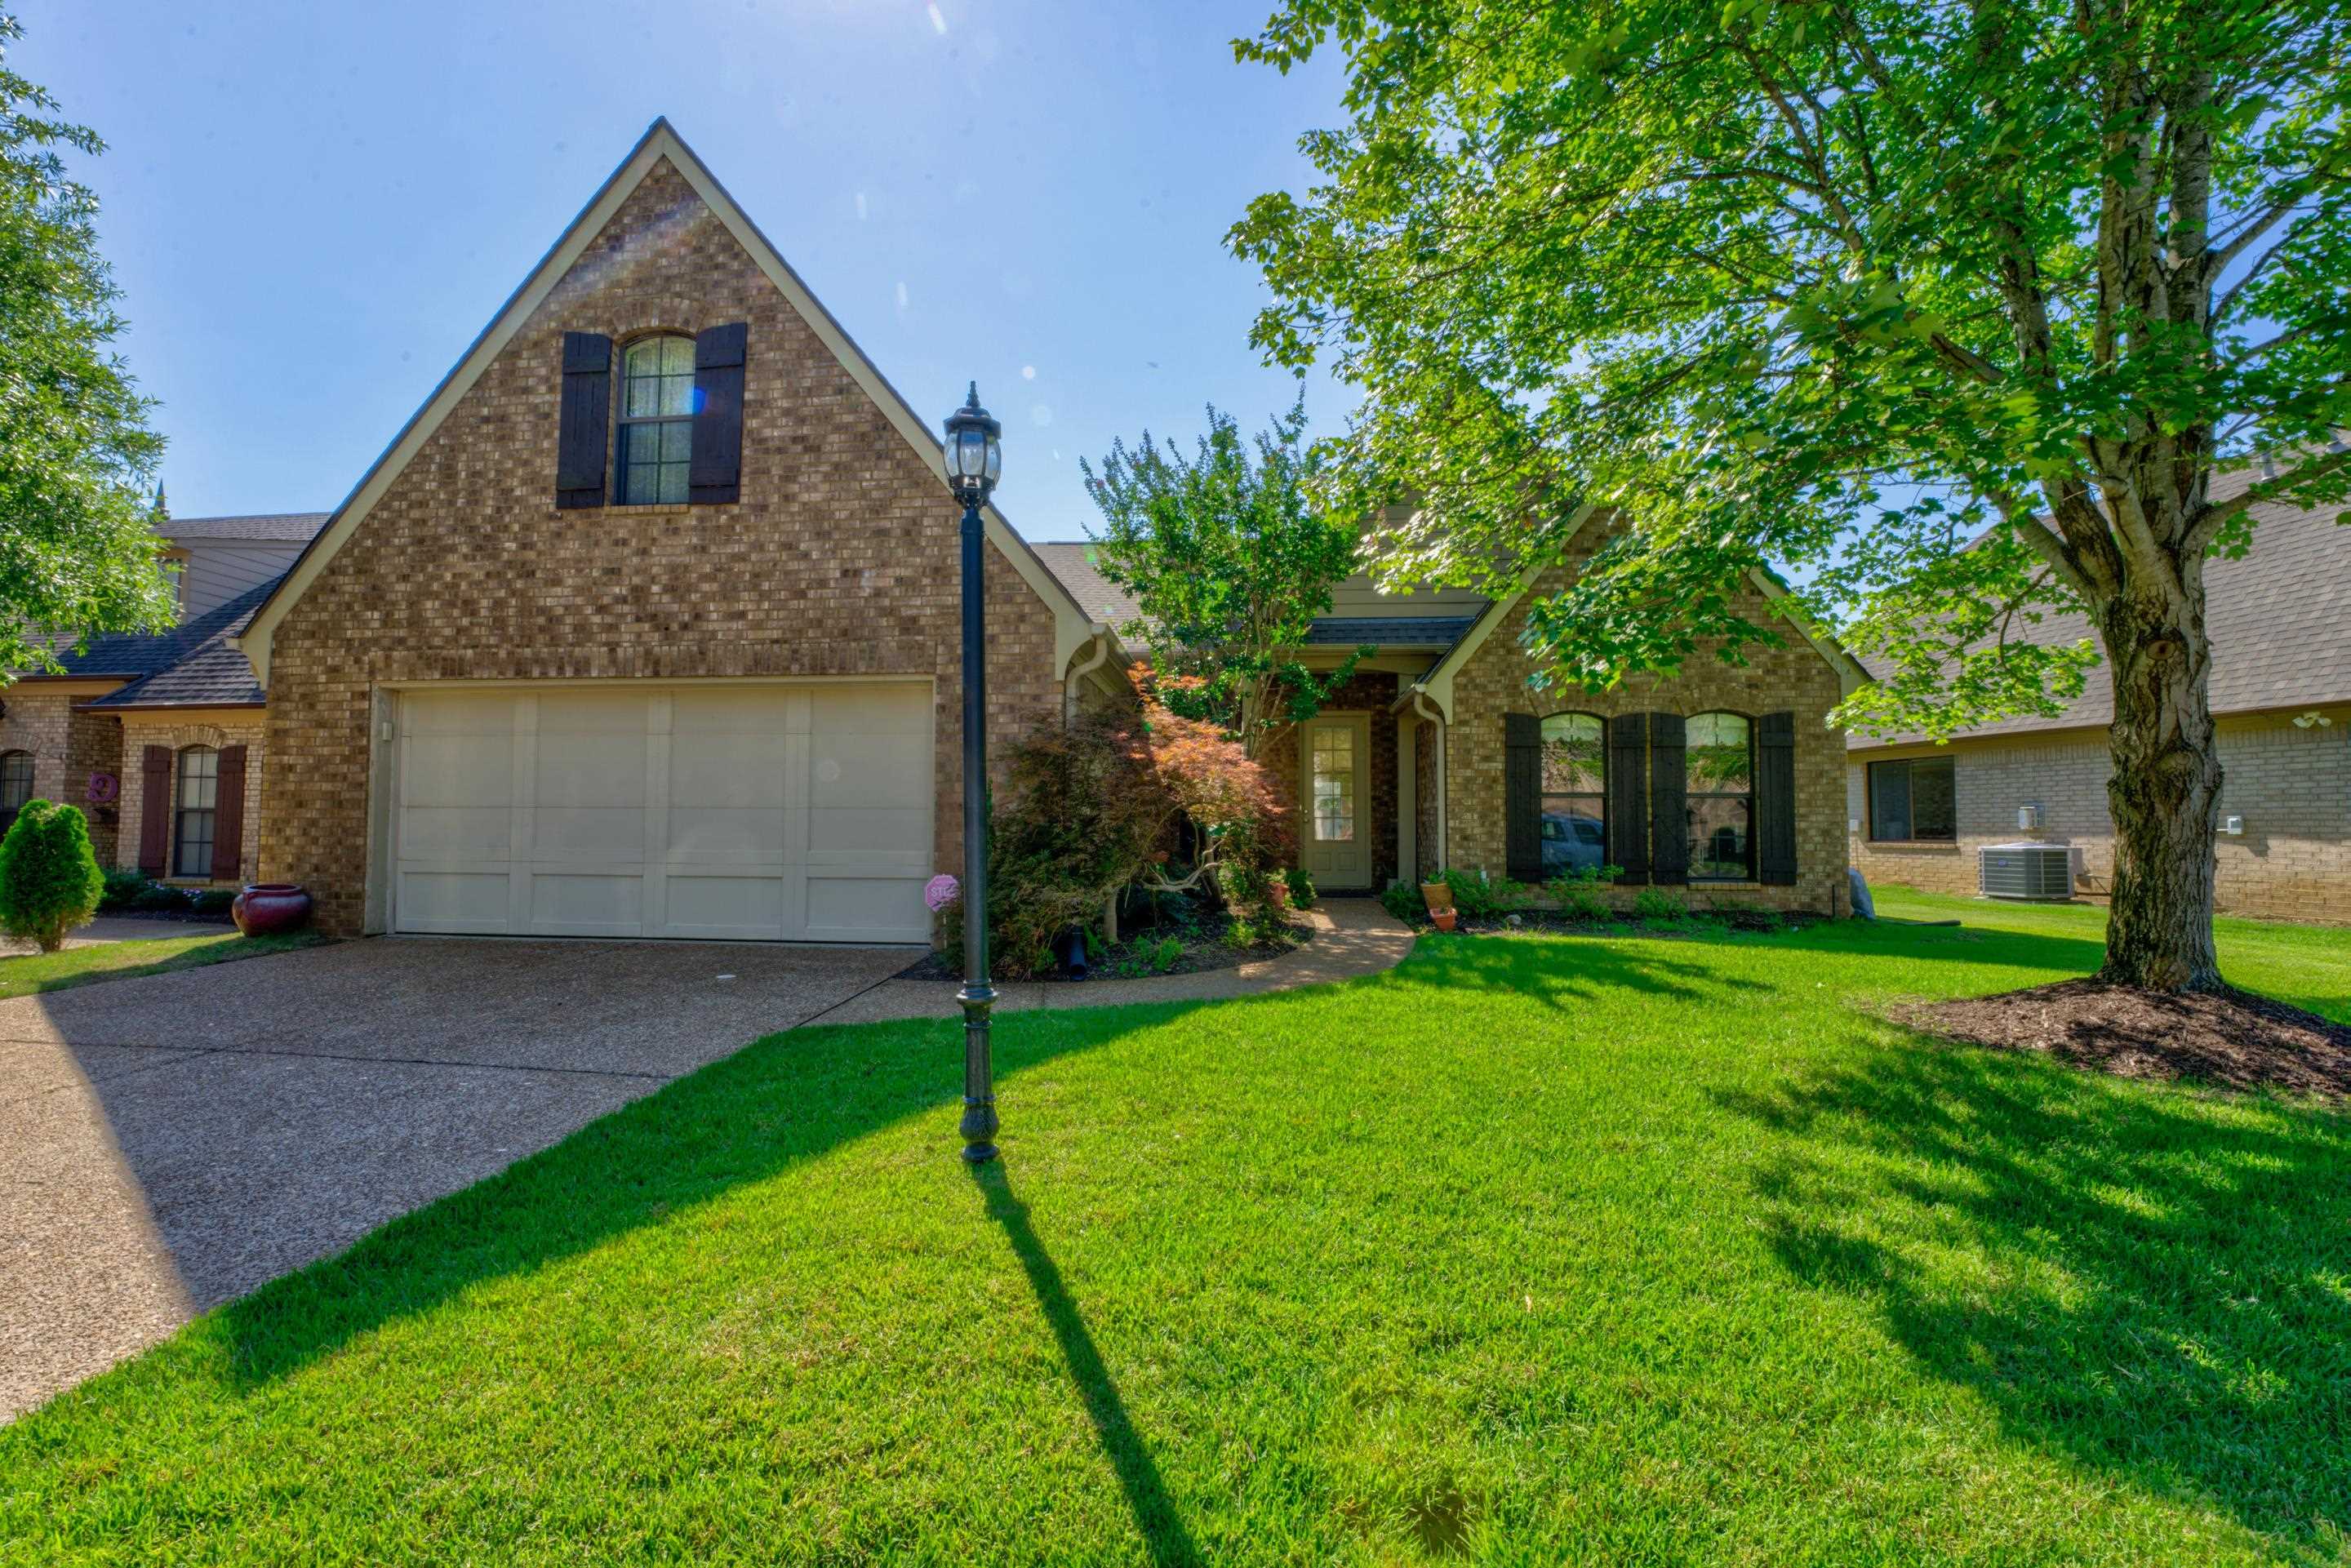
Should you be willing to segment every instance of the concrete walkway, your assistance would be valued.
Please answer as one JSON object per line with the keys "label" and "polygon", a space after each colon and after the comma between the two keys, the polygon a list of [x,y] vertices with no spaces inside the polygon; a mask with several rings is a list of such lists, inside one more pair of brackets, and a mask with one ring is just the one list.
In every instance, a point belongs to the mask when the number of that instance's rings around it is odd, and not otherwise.
{"label": "concrete walkway", "polygon": [[[131,941],[153,940],[192,936],[226,935],[235,931],[232,924],[205,921],[158,920],[101,915],[69,934],[64,945],[68,949]],[[38,952],[37,944],[17,941],[0,934],[0,957],[25,956]]]}
{"label": "concrete walkway", "polygon": [[[1359,977],[1390,969],[1411,951],[1413,932],[1370,898],[1326,899],[1301,917],[1315,931],[1310,942],[1289,953],[1225,969],[1146,978],[1002,984],[997,1011],[1103,1007],[1137,1003],[1220,1000]],[[810,1022],[828,1025],[920,1018],[960,1018],[955,982],[893,978],[860,994]]]}
{"label": "concrete walkway", "polygon": [[[958,1016],[952,984],[895,980],[918,949],[395,938],[353,942],[0,1001],[0,1422],[164,1338],[194,1315],[349,1245],[392,1218],[479,1180],[763,1035],[815,1024]],[[1379,972],[1410,951],[1411,933],[1369,901],[1336,901],[1314,914],[1318,936],[1295,953],[1228,970],[1144,980],[1007,987],[1008,1009],[1235,997]]]}

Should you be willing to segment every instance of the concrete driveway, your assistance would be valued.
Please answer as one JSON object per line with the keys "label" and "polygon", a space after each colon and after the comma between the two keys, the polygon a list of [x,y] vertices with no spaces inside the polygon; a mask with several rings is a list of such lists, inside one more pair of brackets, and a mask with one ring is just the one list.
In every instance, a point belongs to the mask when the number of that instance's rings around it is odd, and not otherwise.
{"label": "concrete driveway", "polygon": [[610,1112],[764,1035],[811,1020],[883,982],[917,955],[904,948],[390,938],[357,942],[0,1002],[0,1421],[162,1338],[192,1316],[346,1246],[382,1222],[487,1176]]}

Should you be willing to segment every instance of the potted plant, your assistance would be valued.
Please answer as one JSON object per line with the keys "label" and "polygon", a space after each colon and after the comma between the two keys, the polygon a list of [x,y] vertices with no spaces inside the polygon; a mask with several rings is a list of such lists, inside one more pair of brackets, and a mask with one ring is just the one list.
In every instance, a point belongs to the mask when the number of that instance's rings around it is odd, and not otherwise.
{"label": "potted plant", "polygon": [[1450,886],[1445,880],[1424,882],[1420,888],[1431,919],[1440,932],[1452,932],[1455,928],[1458,915],[1453,903]]}

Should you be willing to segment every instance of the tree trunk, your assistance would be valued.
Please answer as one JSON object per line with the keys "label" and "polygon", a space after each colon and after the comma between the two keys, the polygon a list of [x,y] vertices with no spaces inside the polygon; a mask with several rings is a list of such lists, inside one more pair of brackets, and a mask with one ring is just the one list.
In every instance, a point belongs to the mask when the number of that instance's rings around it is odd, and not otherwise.
{"label": "tree trunk", "polygon": [[2210,653],[2199,561],[2190,561],[2176,591],[2127,591],[2104,607],[2098,617],[2115,690],[2109,805],[2116,833],[2116,865],[2102,980],[2165,991],[2214,989],[2220,986],[2213,939],[2215,841],[2222,775],[2209,703]]}

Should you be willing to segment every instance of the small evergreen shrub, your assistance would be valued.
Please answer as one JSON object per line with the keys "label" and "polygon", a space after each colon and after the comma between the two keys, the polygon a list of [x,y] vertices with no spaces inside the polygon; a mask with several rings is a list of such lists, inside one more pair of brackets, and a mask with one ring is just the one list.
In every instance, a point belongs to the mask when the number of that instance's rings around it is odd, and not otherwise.
{"label": "small evergreen shrub", "polygon": [[110,913],[131,909],[136,906],[136,900],[152,883],[145,872],[133,868],[112,868],[102,871],[103,887],[99,905],[100,912]]}
{"label": "small evergreen shrub", "polygon": [[1163,974],[1170,972],[1182,956],[1183,946],[1180,940],[1173,936],[1162,939],[1150,949],[1149,967],[1154,973]]}
{"label": "small evergreen shrub", "polygon": [[26,803],[0,845],[0,926],[14,937],[37,943],[43,952],[57,952],[68,932],[89,921],[96,913],[106,885],[89,839],[86,821],[79,810],[37,798]]}
{"label": "small evergreen shrub", "polygon": [[1562,912],[1573,918],[1597,922],[1608,918],[1612,912],[1609,904],[1597,894],[1598,886],[1612,883],[1623,873],[1620,867],[1608,865],[1571,869],[1556,874],[1544,883],[1545,891]]}
{"label": "small evergreen shrub", "polygon": [[225,889],[194,890],[190,896],[190,903],[195,914],[207,917],[228,918],[236,894],[234,890]]}
{"label": "small evergreen shrub", "polygon": [[1223,938],[1227,945],[1236,949],[1248,949],[1259,944],[1263,935],[1256,925],[1247,921],[1236,920],[1229,925]]}
{"label": "small evergreen shrub", "polygon": [[130,907],[135,911],[144,913],[179,913],[190,908],[189,895],[184,890],[163,883],[150,882],[133,896]]}
{"label": "small evergreen shrub", "polygon": [[1427,923],[1426,902],[1416,884],[1399,880],[1390,883],[1380,895],[1384,909],[1395,917],[1409,925],[1423,925]]}
{"label": "small evergreen shrub", "polygon": [[1689,915],[1688,906],[1683,900],[1659,888],[1645,888],[1635,898],[1633,913],[1646,922],[1677,925],[1687,920]]}
{"label": "small evergreen shrub", "polygon": [[1282,873],[1289,892],[1290,906],[1300,910],[1311,908],[1319,895],[1310,873],[1303,867],[1290,867]]}
{"label": "small evergreen shrub", "polygon": [[1477,921],[1495,919],[1523,907],[1531,896],[1531,889],[1507,877],[1491,877],[1482,870],[1474,871],[1449,869],[1441,875],[1450,892],[1454,906],[1463,920]]}

